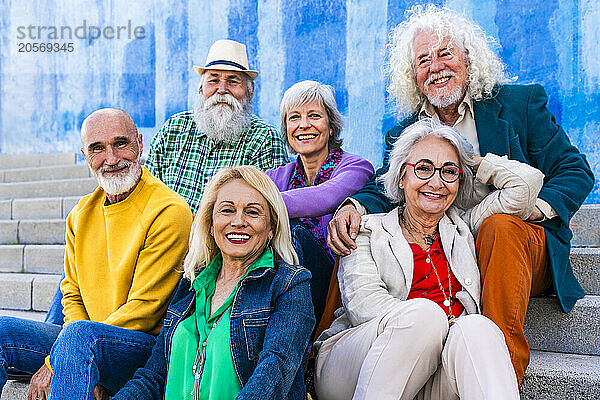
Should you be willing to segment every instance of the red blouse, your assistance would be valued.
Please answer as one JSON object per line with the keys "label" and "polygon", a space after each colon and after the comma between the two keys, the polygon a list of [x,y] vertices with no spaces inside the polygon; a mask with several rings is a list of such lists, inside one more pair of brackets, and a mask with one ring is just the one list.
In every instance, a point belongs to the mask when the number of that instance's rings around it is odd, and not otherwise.
{"label": "red blouse", "polygon": [[[454,297],[456,293],[460,291],[462,287],[452,272],[448,267],[448,262],[444,253],[438,236],[430,248],[429,252],[425,251],[418,245],[413,243],[409,243],[413,253],[414,263],[414,268],[412,285],[407,299],[420,298],[424,298],[432,300],[440,306],[447,315],[449,314],[448,307],[443,305],[444,295],[440,289],[438,284],[438,280],[433,270],[434,267],[438,274],[447,297],[449,293],[449,271],[452,289],[451,297]],[[457,299],[451,307],[453,316],[457,317],[463,312],[463,306]]]}

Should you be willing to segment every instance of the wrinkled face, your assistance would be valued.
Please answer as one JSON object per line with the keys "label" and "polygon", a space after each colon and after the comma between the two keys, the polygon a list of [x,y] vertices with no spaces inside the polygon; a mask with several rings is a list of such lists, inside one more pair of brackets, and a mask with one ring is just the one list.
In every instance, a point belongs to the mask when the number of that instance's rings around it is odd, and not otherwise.
{"label": "wrinkled face", "polygon": [[235,71],[207,70],[203,75],[201,89],[194,106],[194,119],[200,131],[217,142],[235,143],[243,133],[247,131],[251,123],[250,101],[252,97],[253,82],[248,88],[248,76],[241,72]]}
{"label": "wrinkled face", "polygon": [[[247,95],[248,87],[248,76],[242,72],[237,71],[215,70],[208,70],[203,74],[202,93],[205,99],[208,99],[216,94],[224,96],[229,95],[233,96],[237,101],[241,103]],[[227,102],[221,102],[225,105],[229,105]]]}
{"label": "wrinkled face", "polygon": [[[406,200],[406,208],[414,215],[429,216],[434,215],[441,219],[444,213],[452,204],[456,198],[459,186],[459,179],[449,184],[441,179],[439,170],[435,172],[431,178],[423,180],[416,176],[413,166],[405,165],[404,175],[400,181],[400,186],[403,187]],[[459,158],[453,146],[445,140],[440,138],[429,136],[414,145],[406,163],[416,164],[422,160],[430,160],[436,168],[450,164],[459,165]]]}
{"label": "wrinkled face", "polygon": [[434,107],[443,108],[459,104],[463,97],[466,90],[467,70],[465,59],[459,47],[451,43],[450,37],[445,37],[438,46],[439,39],[435,32],[420,32],[415,37],[413,44],[415,58],[414,63],[417,85],[420,90]]}
{"label": "wrinkled face", "polygon": [[222,186],[218,192],[213,210],[211,232],[222,255],[224,262],[235,261],[240,261],[247,267],[262,254],[268,240],[273,237],[269,206],[265,198],[255,189],[242,180],[237,179],[229,182]]}
{"label": "wrinkled face", "polygon": [[122,119],[108,117],[98,117],[87,122],[82,129],[82,152],[92,172],[98,183],[108,194],[115,195],[126,192],[135,186],[141,175],[141,168],[139,160],[142,150],[142,134],[137,136],[128,130]]}
{"label": "wrinkled face", "polygon": [[287,132],[287,138],[290,145],[297,153],[305,157],[310,157],[327,155],[329,151],[328,146],[328,142],[331,131],[328,116],[325,108],[316,101],[312,101],[290,109],[287,114],[286,118]]}

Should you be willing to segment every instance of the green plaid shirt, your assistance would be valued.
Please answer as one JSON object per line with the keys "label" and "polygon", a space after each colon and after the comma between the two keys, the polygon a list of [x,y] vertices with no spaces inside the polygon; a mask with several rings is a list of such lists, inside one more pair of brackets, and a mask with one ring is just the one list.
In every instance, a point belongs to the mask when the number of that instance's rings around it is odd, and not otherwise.
{"label": "green plaid shirt", "polygon": [[197,130],[191,110],[173,115],[153,138],[145,165],[152,174],[160,179],[169,187],[185,198],[195,215],[206,185],[213,175],[225,167],[241,165],[253,165],[263,170],[272,169],[288,162],[286,148],[281,136],[275,128],[253,115],[250,128],[238,141],[232,144],[216,142]]}

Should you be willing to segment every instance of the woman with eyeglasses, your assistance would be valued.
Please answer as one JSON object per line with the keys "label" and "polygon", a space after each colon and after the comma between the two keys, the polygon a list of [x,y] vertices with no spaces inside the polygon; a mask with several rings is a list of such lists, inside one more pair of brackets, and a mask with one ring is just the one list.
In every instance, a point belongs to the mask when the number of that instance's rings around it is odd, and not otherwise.
{"label": "woman with eyeglasses", "polygon": [[[506,213],[525,218],[530,215],[543,182],[543,174],[531,166],[491,154],[481,157],[474,157],[472,147],[455,129],[425,118],[408,128],[399,138],[390,154],[389,171],[381,178],[387,195],[399,205],[388,214],[374,214],[363,217],[355,249],[351,254],[341,259],[338,275],[343,307],[335,313],[339,317],[316,340],[315,389],[320,400],[347,399],[519,399],[516,377],[502,332],[493,322],[480,314],[481,282],[475,255],[474,238],[482,221],[491,214]],[[484,198],[476,194],[479,183],[497,188]]]}

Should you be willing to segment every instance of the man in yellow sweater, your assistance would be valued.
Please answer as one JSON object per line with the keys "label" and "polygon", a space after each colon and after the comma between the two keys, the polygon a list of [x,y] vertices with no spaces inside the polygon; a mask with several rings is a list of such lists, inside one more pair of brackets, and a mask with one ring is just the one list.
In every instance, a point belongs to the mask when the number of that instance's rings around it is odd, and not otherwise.
{"label": "man in yellow sweater", "polygon": [[123,386],[137,368],[143,365],[150,354],[169,302],[179,280],[181,266],[186,253],[192,217],[189,207],[183,198],[170,189],[141,166],[142,140],[129,116],[121,110],[102,109],[93,113],[83,122],[81,131],[82,153],[100,187],[95,192],[83,197],[67,218],[65,266],[65,277],[61,284],[64,310],[64,327],[54,324],[7,317],[0,318],[0,392],[6,381],[8,366],[33,374],[28,399],[103,399]]}

